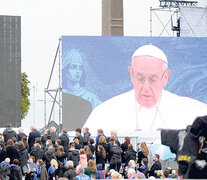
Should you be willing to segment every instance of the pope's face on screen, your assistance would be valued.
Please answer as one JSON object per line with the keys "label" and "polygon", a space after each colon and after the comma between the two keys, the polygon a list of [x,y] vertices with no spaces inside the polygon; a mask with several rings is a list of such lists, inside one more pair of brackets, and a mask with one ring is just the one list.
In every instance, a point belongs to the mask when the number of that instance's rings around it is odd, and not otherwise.
{"label": "pope's face on screen", "polygon": [[149,108],[153,106],[159,101],[162,91],[163,87],[167,85],[167,82],[169,77],[171,73],[171,71],[167,69],[167,64],[159,59],[149,56],[138,56],[132,58],[132,64],[128,69],[130,73],[132,84],[133,84],[135,93],[136,101],[142,106]]}
{"label": "pope's face on screen", "polygon": [[67,75],[67,79],[75,83],[79,82],[83,73],[83,68],[82,64],[81,64],[77,62],[74,62],[70,64],[69,63],[68,68],[66,74]]}

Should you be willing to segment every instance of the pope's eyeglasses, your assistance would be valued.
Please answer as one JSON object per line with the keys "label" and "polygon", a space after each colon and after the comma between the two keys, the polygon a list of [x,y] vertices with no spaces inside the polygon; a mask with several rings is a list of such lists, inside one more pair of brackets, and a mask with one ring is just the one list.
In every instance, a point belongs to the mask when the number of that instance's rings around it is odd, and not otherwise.
{"label": "pope's eyeglasses", "polygon": [[136,83],[138,84],[142,84],[143,85],[147,80],[149,84],[154,85],[161,81],[165,74],[168,69],[169,68],[166,68],[161,77],[161,78],[156,77],[158,76],[152,76],[148,78],[145,77],[140,74],[141,75],[137,75],[135,76],[132,68],[132,72],[133,78],[134,78]]}

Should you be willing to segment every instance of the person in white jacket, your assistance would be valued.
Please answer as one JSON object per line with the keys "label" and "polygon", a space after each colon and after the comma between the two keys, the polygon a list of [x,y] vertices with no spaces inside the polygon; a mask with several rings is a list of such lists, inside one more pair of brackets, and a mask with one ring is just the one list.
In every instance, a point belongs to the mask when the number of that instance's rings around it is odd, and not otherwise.
{"label": "person in white jacket", "polygon": [[94,109],[86,122],[84,126],[90,127],[91,130],[101,128],[106,132],[116,128],[120,132],[133,132],[139,130],[157,130],[161,128],[166,128],[175,129],[186,128],[186,126],[192,124],[193,120],[198,116],[202,116],[207,114],[207,105],[196,100],[186,97],[181,97],[163,89],[166,85],[171,74],[171,72],[168,68],[168,61],[166,56],[162,50],[152,45],[146,45],[137,49],[132,56],[131,66],[128,67],[132,83],[134,88],[130,91],[112,98],[98,106]]}

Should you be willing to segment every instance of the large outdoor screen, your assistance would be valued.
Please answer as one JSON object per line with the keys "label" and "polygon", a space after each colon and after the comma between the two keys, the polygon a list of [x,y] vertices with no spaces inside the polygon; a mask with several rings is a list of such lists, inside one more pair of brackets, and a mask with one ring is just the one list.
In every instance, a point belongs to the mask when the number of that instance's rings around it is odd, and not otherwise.
{"label": "large outdoor screen", "polygon": [[[157,130],[162,128],[177,129],[185,128],[192,123],[197,116],[207,115],[207,55],[206,51],[207,47],[207,38],[192,38],[130,37],[115,37],[107,36],[103,37],[76,36],[62,36],[62,70],[63,112],[63,126],[70,130],[80,127],[87,126],[91,131],[95,131],[99,128],[108,131],[115,129],[121,132],[131,132],[143,130]],[[163,58],[164,54],[166,54],[167,60]],[[137,49],[139,50],[134,54]]]}

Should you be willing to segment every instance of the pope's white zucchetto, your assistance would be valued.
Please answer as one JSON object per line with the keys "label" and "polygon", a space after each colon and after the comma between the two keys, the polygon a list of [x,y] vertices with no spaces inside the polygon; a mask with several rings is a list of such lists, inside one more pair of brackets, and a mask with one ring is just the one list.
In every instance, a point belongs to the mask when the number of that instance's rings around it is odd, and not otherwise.
{"label": "pope's white zucchetto", "polygon": [[157,58],[168,64],[168,62],[167,58],[165,54],[162,50],[157,47],[153,45],[146,45],[142,46],[135,51],[132,56],[133,59],[133,57],[142,56],[149,56]]}

